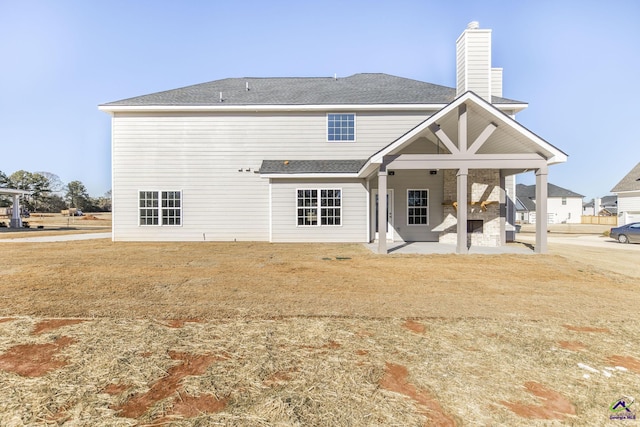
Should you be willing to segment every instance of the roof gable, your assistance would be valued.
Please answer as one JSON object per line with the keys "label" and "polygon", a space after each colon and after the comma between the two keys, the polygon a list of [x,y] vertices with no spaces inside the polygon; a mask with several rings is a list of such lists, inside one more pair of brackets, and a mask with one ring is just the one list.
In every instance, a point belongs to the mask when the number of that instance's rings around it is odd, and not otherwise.
{"label": "roof gable", "polygon": [[611,191],[616,193],[630,191],[640,191],[640,162],[622,179]]}
{"label": "roof gable", "polygon": [[[547,188],[547,197],[563,197],[582,198],[585,196],[572,191],[558,186],[550,183],[548,183]],[[516,189],[516,196],[521,199],[528,199],[535,200],[535,193],[536,185],[531,185],[517,184]]]}
{"label": "roof gable", "polygon": [[[537,153],[544,157],[549,164],[565,162],[567,158],[566,154],[543,139],[471,91],[468,91],[381,150],[374,154],[371,158],[371,163],[381,163],[384,156],[396,154],[420,137],[426,135],[435,140],[435,136],[430,129],[435,125],[444,129],[448,135],[457,135],[457,108],[463,104],[473,112],[477,122],[469,125],[470,132],[474,127],[478,129],[478,135],[483,132],[488,124],[493,124],[497,130],[490,136],[478,151],[478,153],[486,152],[488,147],[494,153],[510,154],[517,153]],[[472,145],[474,134],[468,143]]]}

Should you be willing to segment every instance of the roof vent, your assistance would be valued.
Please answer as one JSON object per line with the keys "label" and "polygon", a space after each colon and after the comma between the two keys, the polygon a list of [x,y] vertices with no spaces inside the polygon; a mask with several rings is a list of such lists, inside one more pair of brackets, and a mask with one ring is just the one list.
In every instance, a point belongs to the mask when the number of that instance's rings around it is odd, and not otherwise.
{"label": "roof vent", "polygon": [[477,21],[472,21],[467,25],[467,29],[479,29],[479,22]]}

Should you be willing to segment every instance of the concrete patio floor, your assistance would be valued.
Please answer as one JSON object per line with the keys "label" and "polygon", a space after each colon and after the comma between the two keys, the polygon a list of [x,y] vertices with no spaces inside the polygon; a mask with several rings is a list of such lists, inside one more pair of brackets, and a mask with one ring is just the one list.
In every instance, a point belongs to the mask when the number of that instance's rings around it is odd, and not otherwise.
{"label": "concrete patio floor", "polygon": [[[456,254],[456,245],[436,242],[387,242],[388,254]],[[508,243],[507,245],[499,247],[470,246],[468,254],[534,254],[533,248],[522,243]],[[363,245],[373,252],[377,254],[378,242],[364,244]]]}

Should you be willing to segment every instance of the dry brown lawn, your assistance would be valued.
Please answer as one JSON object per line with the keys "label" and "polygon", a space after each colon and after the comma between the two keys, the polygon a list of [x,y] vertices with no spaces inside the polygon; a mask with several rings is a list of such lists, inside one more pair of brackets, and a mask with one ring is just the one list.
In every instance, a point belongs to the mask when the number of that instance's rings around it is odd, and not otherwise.
{"label": "dry brown lawn", "polygon": [[458,256],[454,255],[374,255],[360,245],[237,243],[115,243],[105,240],[60,243],[3,243],[0,276],[0,425],[93,425],[382,426],[470,425],[621,425],[619,420],[610,420],[610,404],[625,395],[640,397],[640,300],[638,276],[615,273],[599,264],[608,254],[592,253],[588,261],[571,255],[575,248],[552,249],[553,255]]}

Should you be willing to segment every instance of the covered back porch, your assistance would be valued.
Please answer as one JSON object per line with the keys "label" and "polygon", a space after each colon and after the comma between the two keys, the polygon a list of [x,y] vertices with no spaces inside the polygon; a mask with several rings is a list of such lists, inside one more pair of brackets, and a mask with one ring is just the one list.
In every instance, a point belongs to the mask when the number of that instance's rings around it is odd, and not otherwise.
{"label": "covered back porch", "polygon": [[[388,194],[396,175],[410,171],[441,175],[441,186],[434,189],[427,205],[429,212],[438,212],[438,200],[442,206],[441,219],[437,214],[430,226],[431,233],[437,232],[437,242],[444,244],[455,244],[455,253],[468,254],[471,246],[501,247],[506,245],[508,234],[513,234],[515,215],[508,215],[508,208],[515,199],[515,174],[530,171],[536,175],[536,214],[538,218],[547,219],[547,177],[549,165],[566,161],[566,154],[526,129],[512,118],[471,92],[467,92],[450,104],[373,156],[362,169],[367,178],[367,186],[371,194]],[[372,200],[370,237],[377,239],[377,252],[389,253],[391,238],[380,238],[375,235],[375,230],[387,230],[394,198],[378,197]],[[547,252],[546,221],[539,221],[536,230],[535,253]],[[414,193],[407,189],[407,218],[415,210],[412,206]],[[417,181],[415,188],[424,187]]]}

